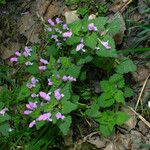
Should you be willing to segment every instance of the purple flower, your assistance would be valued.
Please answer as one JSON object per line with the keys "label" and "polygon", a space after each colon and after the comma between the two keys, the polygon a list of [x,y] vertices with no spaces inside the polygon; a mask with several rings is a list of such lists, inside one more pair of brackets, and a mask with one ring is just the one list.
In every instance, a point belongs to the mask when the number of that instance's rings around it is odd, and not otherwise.
{"label": "purple flower", "polygon": [[58,36],[56,35],[52,35],[51,38],[56,40]]}
{"label": "purple flower", "polygon": [[108,40],[107,42],[101,41],[101,43],[106,49],[110,49],[111,48],[108,44]]}
{"label": "purple flower", "polygon": [[32,55],[28,52],[24,51],[23,54],[25,57],[31,56]]}
{"label": "purple flower", "polygon": [[48,23],[52,26],[54,26],[55,25],[53,21],[51,20],[53,19],[48,19]]}
{"label": "purple flower", "polygon": [[82,44],[84,41],[82,37],[80,41]]}
{"label": "purple flower", "polygon": [[66,117],[63,115],[59,112],[57,112],[56,115],[56,119],[64,119]]}
{"label": "purple flower", "polygon": [[62,20],[61,22],[60,18],[57,17],[56,20],[57,25],[58,24],[62,23]]}
{"label": "purple flower", "polygon": [[18,58],[14,57],[13,57],[9,60],[12,62],[17,62],[18,60]]}
{"label": "purple flower", "polygon": [[30,66],[34,64],[33,63],[29,61],[28,60],[25,64],[26,66]]}
{"label": "purple flower", "polygon": [[52,120],[51,118],[50,118],[52,114],[49,112],[50,113],[46,113],[39,116],[36,120],[40,121],[45,120],[53,121]]}
{"label": "purple flower", "polygon": [[76,81],[76,78],[74,78],[70,76],[68,76],[68,80],[71,81]]}
{"label": "purple flower", "polygon": [[49,86],[53,85],[52,80],[50,79],[48,79],[48,84]]}
{"label": "purple flower", "polygon": [[33,87],[35,87],[35,85],[29,83],[28,82],[26,86],[30,89]]}
{"label": "purple flower", "polygon": [[77,51],[79,51],[83,49],[84,45],[85,44],[81,43],[77,45],[76,50]]}
{"label": "purple flower", "polygon": [[54,95],[57,100],[59,100],[63,97],[65,97],[63,96],[65,95],[60,93],[60,89],[58,89],[54,91]]}
{"label": "purple flower", "polygon": [[29,110],[25,110],[24,113],[25,114],[27,115],[32,113],[33,112]]}
{"label": "purple flower", "polygon": [[63,35],[64,38],[71,37],[72,35],[72,31],[67,31],[69,32],[64,32]]}
{"label": "purple flower", "polygon": [[50,32],[52,31],[52,28],[48,28],[47,31]]}
{"label": "purple flower", "polygon": [[97,27],[93,24],[95,23],[90,23],[88,26],[88,30],[91,31],[97,31]]}
{"label": "purple flower", "polygon": [[49,101],[50,101],[50,97],[48,93],[47,95],[46,93],[41,91],[39,94],[39,96],[43,98],[44,100]]}
{"label": "purple flower", "polygon": [[20,55],[21,57],[21,54],[18,50],[17,52],[16,50],[15,55],[19,57]]}
{"label": "purple flower", "polygon": [[0,114],[4,116],[4,115],[6,112],[7,110],[8,112],[8,108],[5,108],[1,110],[0,113]]}
{"label": "purple flower", "polygon": [[62,31],[60,29],[56,28],[55,31],[61,34],[62,34]]}
{"label": "purple flower", "polygon": [[38,81],[35,77],[32,77],[31,79],[31,83],[35,85]]}
{"label": "purple flower", "polygon": [[69,80],[68,79],[68,77],[67,76],[63,76],[62,80],[65,81]]}
{"label": "purple flower", "polygon": [[29,53],[33,50],[32,49],[26,46],[25,48],[25,52]]}
{"label": "purple flower", "polygon": [[29,104],[26,104],[26,107],[31,110],[35,109],[36,107],[37,109],[37,103],[36,105],[37,102],[32,103],[34,102],[29,102]]}
{"label": "purple flower", "polygon": [[68,28],[66,23],[65,25],[64,23],[63,28],[64,30]]}
{"label": "purple flower", "polygon": [[50,63],[46,60],[41,58],[40,61],[42,63],[46,65]]}
{"label": "purple flower", "polygon": [[36,123],[36,121],[34,120],[29,124],[29,128],[32,128]]}
{"label": "purple flower", "polygon": [[40,106],[44,106],[44,103],[42,102],[41,101]]}
{"label": "purple flower", "polygon": [[57,75],[56,78],[59,79],[61,78],[60,75]]}
{"label": "purple flower", "polygon": [[39,70],[46,70],[46,66],[39,66]]}
{"label": "purple flower", "polygon": [[38,97],[38,94],[32,93],[31,96],[33,98]]}

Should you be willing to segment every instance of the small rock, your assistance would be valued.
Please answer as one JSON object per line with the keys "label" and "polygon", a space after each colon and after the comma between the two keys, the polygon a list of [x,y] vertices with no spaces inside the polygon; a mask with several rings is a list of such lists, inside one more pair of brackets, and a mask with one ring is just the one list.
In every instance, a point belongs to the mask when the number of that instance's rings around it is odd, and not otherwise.
{"label": "small rock", "polygon": [[149,130],[149,128],[141,121],[138,122],[139,130],[140,131],[145,135]]}
{"label": "small rock", "polygon": [[64,13],[68,11],[68,8],[67,7],[62,0],[55,0],[57,1],[52,1],[52,2],[48,7],[44,15],[44,20],[46,21],[50,18],[52,18],[56,16],[60,16],[66,14]]}
{"label": "small rock", "polygon": [[113,143],[109,143],[104,149],[105,150],[115,150],[115,147]]}
{"label": "small rock", "polygon": [[0,56],[3,60],[7,59],[13,55],[14,55],[15,51],[20,50],[20,48],[23,46],[19,43],[11,42],[9,42],[7,47],[6,48],[3,44],[0,48],[0,52],[2,54]]}
{"label": "small rock", "polygon": [[126,122],[125,122],[123,126],[122,124],[122,127],[129,131],[132,129],[134,129],[137,123],[137,118],[135,114],[130,110],[127,108],[123,108],[122,110],[128,114],[129,114],[131,118]]}
{"label": "small rock", "polygon": [[22,33],[28,40],[29,41],[32,43],[40,43],[39,34],[39,32],[43,31],[42,30],[42,26],[35,21],[33,15],[31,14],[25,14],[21,19],[19,25],[20,23],[19,27],[20,25],[19,30],[21,35]]}
{"label": "small rock", "polygon": [[138,70],[136,72],[132,74],[135,81],[137,82],[141,82],[145,80],[149,74],[150,72],[150,70],[145,68],[138,68]]}
{"label": "small rock", "polygon": [[76,12],[77,11],[69,11],[64,14],[65,15],[66,23],[69,24],[77,20],[79,20],[78,15]]}

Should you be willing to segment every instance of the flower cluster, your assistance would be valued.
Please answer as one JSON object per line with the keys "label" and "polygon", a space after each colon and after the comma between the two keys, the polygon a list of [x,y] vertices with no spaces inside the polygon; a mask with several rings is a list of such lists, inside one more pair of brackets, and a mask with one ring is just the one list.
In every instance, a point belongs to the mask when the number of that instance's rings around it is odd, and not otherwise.
{"label": "flower cluster", "polygon": [[36,86],[36,84],[38,81],[39,80],[34,77],[31,78],[31,83],[27,83],[26,87],[27,86],[30,90],[31,89]]}
{"label": "flower cluster", "polygon": [[46,60],[42,58],[40,60],[41,66],[39,66],[39,70],[43,71],[46,70],[47,67],[45,66],[49,64],[50,63]]}

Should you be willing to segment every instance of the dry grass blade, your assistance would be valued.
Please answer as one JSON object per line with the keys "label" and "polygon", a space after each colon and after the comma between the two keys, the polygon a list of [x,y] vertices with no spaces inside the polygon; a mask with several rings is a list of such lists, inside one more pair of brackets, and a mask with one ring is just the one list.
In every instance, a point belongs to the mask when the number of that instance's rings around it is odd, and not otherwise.
{"label": "dry grass blade", "polygon": [[150,76],[150,73],[144,82],[144,84],[143,85],[140,93],[135,107],[135,109],[136,111],[139,104],[140,100],[142,105],[142,102],[141,97],[145,88],[147,82]]}
{"label": "dry grass blade", "polygon": [[128,106],[129,109],[136,114],[139,118],[140,119],[150,128],[150,123],[144,118],[139,114],[131,107]]}

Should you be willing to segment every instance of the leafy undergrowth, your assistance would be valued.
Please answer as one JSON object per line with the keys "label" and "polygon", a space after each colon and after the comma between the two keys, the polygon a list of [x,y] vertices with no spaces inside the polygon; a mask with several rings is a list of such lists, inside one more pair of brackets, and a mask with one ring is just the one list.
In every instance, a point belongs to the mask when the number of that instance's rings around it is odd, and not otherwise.
{"label": "leafy undergrowth", "polygon": [[[36,45],[25,47],[23,51],[16,51],[15,56],[9,60],[13,63],[13,67],[1,67],[2,71],[0,75],[0,84],[4,86],[0,93],[0,125],[1,141],[3,141],[3,146],[7,145],[12,149],[20,145],[21,148],[28,149],[31,147],[35,150],[41,148],[46,150],[48,146],[54,148],[63,146],[59,149],[63,149],[64,144],[62,139],[68,134],[69,130],[73,130],[75,127],[74,133],[79,127],[82,124],[78,123],[80,119],[82,123],[85,121],[91,120],[98,125],[92,131],[98,131],[104,136],[109,136],[115,133],[115,127],[121,125],[129,119],[129,117],[126,113],[121,111],[121,109],[125,104],[125,100],[133,95],[133,91],[126,82],[125,75],[136,70],[136,67],[132,61],[128,57],[124,57],[119,54],[115,47],[115,43],[112,37],[114,35],[120,31],[119,20],[115,19],[108,23],[108,17],[99,17],[89,21],[85,16],[85,18],[68,25],[64,23],[57,17],[54,22],[50,18],[45,26],[46,34],[44,38],[45,42],[43,47]],[[95,92],[90,84],[90,83],[96,79],[99,83],[100,92]],[[97,73],[90,72],[94,67]],[[10,72],[9,77],[5,74]]]}

